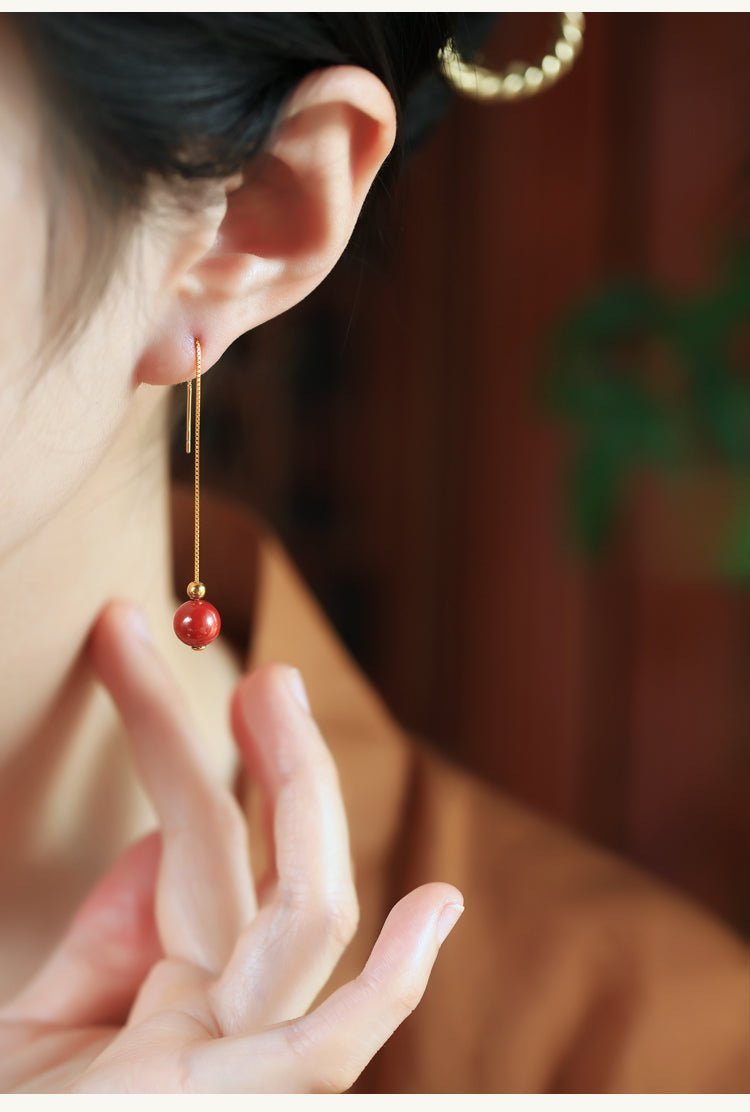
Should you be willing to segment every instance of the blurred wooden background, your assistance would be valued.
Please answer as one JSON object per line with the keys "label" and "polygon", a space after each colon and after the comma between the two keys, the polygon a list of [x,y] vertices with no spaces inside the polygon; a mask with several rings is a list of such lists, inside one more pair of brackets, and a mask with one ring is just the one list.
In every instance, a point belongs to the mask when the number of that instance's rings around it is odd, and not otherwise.
{"label": "blurred wooden background", "polygon": [[[342,636],[402,723],[513,795],[646,866],[746,930],[750,927],[747,874],[750,749],[750,591],[718,581],[679,547],[680,523],[665,523],[657,495],[646,487],[632,503],[608,558],[587,567],[565,539],[563,478],[569,450],[566,433],[538,404],[537,385],[541,346],[555,322],[576,299],[613,275],[646,274],[678,291],[711,282],[718,248],[742,219],[750,130],[750,18],[743,14],[594,14],[589,16],[584,52],[573,72],[553,91],[523,104],[488,106],[459,100],[409,164],[391,208],[393,247],[376,259],[346,259],[305,303],[240,341],[225,358],[226,374],[212,376],[204,453],[226,488],[250,501],[275,527]],[[515,14],[500,18],[484,55],[491,64],[536,57],[550,34],[550,16]]]}

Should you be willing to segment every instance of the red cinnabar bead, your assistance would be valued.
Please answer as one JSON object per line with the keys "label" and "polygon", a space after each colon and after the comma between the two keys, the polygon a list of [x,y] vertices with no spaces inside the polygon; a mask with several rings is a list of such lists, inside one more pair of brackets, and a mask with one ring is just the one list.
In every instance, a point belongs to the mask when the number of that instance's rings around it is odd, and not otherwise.
{"label": "red cinnabar bead", "polygon": [[194,648],[203,648],[215,639],[220,632],[221,622],[219,612],[211,603],[201,599],[188,600],[180,606],[175,613],[173,625],[177,637],[184,643]]}

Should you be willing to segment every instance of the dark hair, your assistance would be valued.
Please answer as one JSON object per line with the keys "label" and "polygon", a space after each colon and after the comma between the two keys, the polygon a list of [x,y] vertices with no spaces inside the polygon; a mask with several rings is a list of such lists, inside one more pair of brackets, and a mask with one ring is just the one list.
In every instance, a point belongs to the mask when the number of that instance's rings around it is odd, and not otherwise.
{"label": "dark hair", "polygon": [[[97,302],[106,286],[114,250],[130,219],[144,207],[154,180],[164,181],[185,205],[201,196],[199,182],[210,183],[236,171],[265,148],[285,98],[308,72],[331,64],[359,64],[382,79],[394,99],[398,125],[396,144],[380,171],[376,186],[387,193],[405,157],[405,113],[411,93],[438,73],[438,49],[455,34],[462,18],[451,14],[370,13],[76,14],[33,13],[14,16],[42,89],[50,118],[50,181],[53,186],[74,172],[87,233],[78,276],[67,275],[66,297],[51,322],[69,339],[81,323],[79,306]],[[53,187],[48,239],[50,272],[54,272],[56,233]],[[69,318],[75,304],[77,320]]]}

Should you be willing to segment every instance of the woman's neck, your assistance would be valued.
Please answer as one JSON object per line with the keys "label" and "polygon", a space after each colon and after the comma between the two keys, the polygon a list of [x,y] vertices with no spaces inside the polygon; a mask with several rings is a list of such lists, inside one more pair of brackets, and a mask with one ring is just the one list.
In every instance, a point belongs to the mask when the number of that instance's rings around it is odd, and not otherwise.
{"label": "woman's neck", "polygon": [[[204,734],[219,775],[230,777],[234,762],[233,745],[225,723],[227,707],[216,702],[226,699],[243,664],[217,642],[209,654],[193,654],[173,636],[172,618],[178,602],[173,586],[166,390],[142,385],[136,392],[131,408],[104,458],[70,500],[0,563],[0,574],[6,587],[3,622],[6,631],[0,680],[0,824],[0,863],[51,847],[63,856],[85,821],[89,835],[108,821],[106,807],[97,815],[81,816],[82,799],[107,752],[126,748],[113,707],[90,670],[82,651],[91,625],[108,598],[127,597],[142,606],[157,643],[181,685]],[[132,791],[132,784],[110,785],[112,793]]]}

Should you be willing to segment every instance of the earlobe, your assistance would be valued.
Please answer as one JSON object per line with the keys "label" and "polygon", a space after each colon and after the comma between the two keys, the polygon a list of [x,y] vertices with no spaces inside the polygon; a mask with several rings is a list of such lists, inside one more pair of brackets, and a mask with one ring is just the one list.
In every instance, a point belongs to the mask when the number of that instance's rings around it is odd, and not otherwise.
{"label": "earlobe", "polygon": [[396,128],[395,106],[387,89],[375,74],[358,66],[334,66],[309,73],[288,97],[266,149],[248,163],[244,173],[226,181],[226,205],[219,223],[208,238],[212,245],[172,273],[167,299],[169,311],[138,367],[138,381],[167,383],[190,378],[193,336],[198,336],[204,348],[204,369],[210,367],[237,337],[298,303],[326,277],[346,247],[374,178],[393,145]]}

